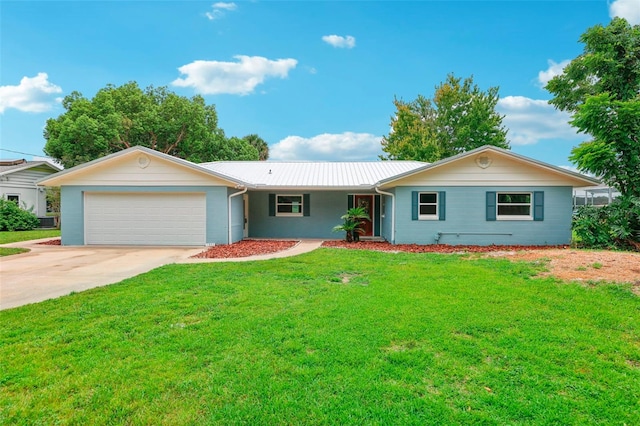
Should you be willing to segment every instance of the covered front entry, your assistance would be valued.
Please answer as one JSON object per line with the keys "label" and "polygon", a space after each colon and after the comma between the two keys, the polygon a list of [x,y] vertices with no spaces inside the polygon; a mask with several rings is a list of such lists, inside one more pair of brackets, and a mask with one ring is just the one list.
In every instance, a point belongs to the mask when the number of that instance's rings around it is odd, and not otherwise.
{"label": "covered front entry", "polygon": [[205,245],[206,233],[206,201],[204,193],[153,193],[131,192],[124,193],[102,192],[86,192],[84,199],[85,245],[189,245],[198,246]]}
{"label": "covered front entry", "polygon": [[362,226],[364,233],[360,235],[363,237],[369,237],[380,236],[380,196],[375,194],[349,194],[348,205],[349,208],[356,207],[360,207],[364,209],[371,219],[372,220],[364,220]]}

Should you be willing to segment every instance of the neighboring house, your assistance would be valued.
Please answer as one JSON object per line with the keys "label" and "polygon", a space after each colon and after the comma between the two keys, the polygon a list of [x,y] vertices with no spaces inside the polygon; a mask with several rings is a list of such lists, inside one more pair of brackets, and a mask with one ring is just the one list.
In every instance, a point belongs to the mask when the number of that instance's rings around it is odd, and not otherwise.
{"label": "neighboring house", "polygon": [[21,207],[30,210],[43,221],[47,216],[47,206],[45,188],[37,185],[36,182],[61,170],[62,169],[46,161],[27,161],[23,159],[21,160],[0,160],[0,196],[5,199],[16,202]]}
{"label": "neighboring house", "polygon": [[63,218],[62,243],[66,245],[207,245],[232,243],[245,238],[343,238],[331,230],[350,206],[361,206],[367,209],[372,219],[366,226],[366,237],[381,237],[393,243],[501,245],[543,245],[570,243],[573,188],[598,184],[597,180],[491,146],[486,146],[432,164],[410,161],[346,162],[219,162],[196,164],[142,147],[133,147],[61,172],[40,181],[42,185],[60,186]]}

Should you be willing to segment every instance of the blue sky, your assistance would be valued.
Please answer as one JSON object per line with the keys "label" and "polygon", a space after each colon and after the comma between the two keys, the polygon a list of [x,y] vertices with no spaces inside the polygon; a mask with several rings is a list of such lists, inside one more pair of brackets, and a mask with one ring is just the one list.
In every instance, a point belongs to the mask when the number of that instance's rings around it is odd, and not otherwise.
{"label": "blue sky", "polygon": [[459,77],[472,76],[481,89],[499,85],[501,99],[498,107],[509,130],[508,137],[515,152],[559,166],[569,166],[570,149],[584,139],[567,124],[568,117],[546,104],[551,95],[542,88],[544,81],[561,71],[563,63],[583,52],[578,38],[589,26],[608,23],[612,16],[622,16],[634,24],[640,23],[640,0],[556,1],[428,1],[399,2],[257,1],[213,2],[183,1],[69,1],[0,1],[0,158],[29,158],[42,155],[45,142],[42,133],[46,120],[64,112],[59,100],[75,90],[90,98],[108,83],[117,85],[136,80],[140,86],[166,86],[181,95],[202,94],[218,111],[219,125],[229,137],[256,133],[269,143],[273,160],[375,160],[380,152],[380,138],[389,132],[394,96],[410,101],[420,94],[431,97],[435,87],[452,72]]}

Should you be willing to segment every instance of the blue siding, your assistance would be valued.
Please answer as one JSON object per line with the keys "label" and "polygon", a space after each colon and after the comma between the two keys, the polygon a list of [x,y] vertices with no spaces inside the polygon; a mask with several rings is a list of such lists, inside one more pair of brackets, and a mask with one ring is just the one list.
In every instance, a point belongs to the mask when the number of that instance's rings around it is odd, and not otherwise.
{"label": "blue siding", "polygon": [[61,236],[63,245],[84,245],[84,192],[139,192],[143,193],[156,192],[200,192],[206,194],[206,205],[207,217],[206,244],[227,244],[228,232],[227,187],[202,187],[198,186],[190,187],[149,187],[131,186],[127,187],[113,186],[62,186],[61,191]]}
{"label": "blue siding", "polygon": [[339,239],[345,236],[341,233],[332,232],[333,227],[341,223],[340,217],[346,213],[348,200],[348,192],[336,191],[314,192],[310,191],[286,192],[277,192],[277,194],[295,194],[310,193],[310,216],[294,217],[269,216],[269,194],[274,192],[249,192],[249,197],[250,214],[249,219],[249,237],[254,238],[306,238]]}
{"label": "blue siding", "polygon": [[[435,244],[439,232],[445,233],[439,238],[439,243],[455,245],[546,245],[567,244],[571,241],[572,187],[426,187],[396,187],[396,234],[395,243]],[[520,191],[527,192],[544,191],[544,220],[540,221],[487,221],[486,210],[486,194],[493,191]],[[412,220],[412,191],[446,191],[446,221],[424,221]]]}

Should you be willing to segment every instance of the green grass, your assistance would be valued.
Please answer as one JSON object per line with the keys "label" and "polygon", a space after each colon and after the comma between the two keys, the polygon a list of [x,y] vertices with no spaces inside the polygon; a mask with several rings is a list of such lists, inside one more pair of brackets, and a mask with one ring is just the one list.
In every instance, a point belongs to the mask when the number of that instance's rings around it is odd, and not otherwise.
{"label": "green grass", "polygon": [[120,283],[29,306],[0,312],[0,424],[264,424],[413,424],[417,425],[470,424],[522,425],[541,424],[640,424],[640,299],[625,285],[601,285],[589,288],[545,278],[531,278],[539,266],[498,259],[473,259],[453,255],[385,253],[323,249],[301,256],[263,262],[168,265]]}
{"label": "green grass", "polygon": [[16,242],[25,241],[43,238],[53,238],[60,237],[60,230],[52,229],[48,229],[44,230],[20,231],[0,231],[0,244],[4,244]]}
{"label": "green grass", "polygon": [[24,253],[29,251],[29,249],[19,248],[12,248],[0,247],[0,257],[12,255],[17,254]]}

